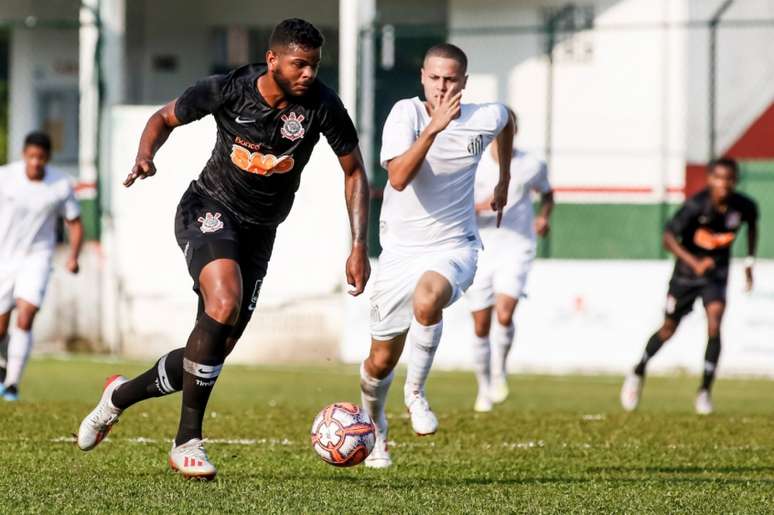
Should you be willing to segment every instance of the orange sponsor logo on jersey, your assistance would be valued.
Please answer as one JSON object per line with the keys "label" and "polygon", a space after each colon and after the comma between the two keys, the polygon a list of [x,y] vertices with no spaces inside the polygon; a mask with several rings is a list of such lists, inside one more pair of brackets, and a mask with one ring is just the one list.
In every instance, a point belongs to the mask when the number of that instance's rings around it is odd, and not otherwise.
{"label": "orange sponsor logo on jersey", "polygon": [[253,152],[237,144],[233,144],[230,157],[233,164],[239,168],[249,173],[253,173],[258,175],[269,176],[275,173],[285,173],[291,171],[294,165],[294,159],[291,155],[276,156],[272,154],[264,154],[257,151]]}
{"label": "orange sponsor logo on jersey", "polygon": [[699,228],[694,235],[694,243],[701,248],[708,250],[712,250],[730,247],[735,239],[735,233],[731,232],[715,233],[705,228]]}

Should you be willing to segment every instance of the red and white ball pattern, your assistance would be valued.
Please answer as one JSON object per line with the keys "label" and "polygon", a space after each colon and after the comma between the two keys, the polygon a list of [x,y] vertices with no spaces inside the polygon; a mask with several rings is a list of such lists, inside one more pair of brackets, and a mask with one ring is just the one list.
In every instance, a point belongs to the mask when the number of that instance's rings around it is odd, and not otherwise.
{"label": "red and white ball pattern", "polygon": [[326,462],[335,466],[344,467],[354,466],[362,462],[372,451],[375,441],[375,427],[369,416],[358,406],[350,403],[341,402],[332,404],[324,408],[315,418],[311,430],[311,442],[316,453]]}

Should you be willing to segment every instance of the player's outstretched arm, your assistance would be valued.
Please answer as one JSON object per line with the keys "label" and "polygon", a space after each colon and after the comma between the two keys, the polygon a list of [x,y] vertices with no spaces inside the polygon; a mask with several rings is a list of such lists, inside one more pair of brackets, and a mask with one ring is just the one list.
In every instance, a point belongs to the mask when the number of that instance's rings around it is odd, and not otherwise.
{"label": "player's outstretched arm", "polygon": [[361,295],[370,276],[370,266],[367,250],[367,237],[369,202],[369,186],[359,147],[357,147],[350,153],[339,157],[339,161],[345,176],[345,198],[350,222],[352,242],[352,249],[346,264],[346,273],[347,281],[353,288],[349,293],[354,296]]}
{"label": "player's outstretched arm", "polygon": [[700,259],[693,255],[680,243],[675,235],[668,229],[664,231],[663,244],[665,248],[679,259],[688,264],[699,277],[703,276],[707,271],[714,267],[715,264],[713,259],[709,257],[705,257]]}
{"label": "player's outstretched arm", "polygon": [[79,270],[79,257],[82,246],[84,235],[83,225],[80,217],[70,220],[65,220],[70,244],[70,251],[66,265],[67,270],[71,273],[77,274]]}
{"label": "player's outstretched arm", "polygon": [[496,226],[499,227],[501,222],[503,210],[507,204],[508,190],[510,179],[510,169],[512,158],[514,133],[515,133],[514,113],[508,108],[509,115],[507,123],[496,137],[499,168],[499,179],[494,191],[493,198],[491,204],[492,210],[497,212],[497,217]]}
{"label": "player's outstretched arm", "polygon": [[388,179],[392,187],[398,191],[404,190],[417,174],[425,157],[437,135],[446,128],[451,121],[460,115],[460,105],[462,92],[449,96],[445,96],[431,114],[431,121],[420,134],[408,150],[402,154],[392,159],[387,163]]}
{"label": "player's outstretched arm", "polygon": [[156,170],[153,160],[156,153],[167,139],[174,128],[182,124],[175,115],[175,107],[177,100],[173,100],[154,113],[148,120],[141,136],[135,163],[130,173],[124,182],[124,186],[129,187],[138,179],[144,179],[155,174]]}

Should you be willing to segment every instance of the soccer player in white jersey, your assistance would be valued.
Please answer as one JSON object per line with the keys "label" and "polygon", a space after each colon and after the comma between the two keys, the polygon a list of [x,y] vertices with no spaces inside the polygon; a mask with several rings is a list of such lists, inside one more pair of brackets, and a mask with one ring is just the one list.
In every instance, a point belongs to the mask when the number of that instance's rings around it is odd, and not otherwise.
{"label": "soccer player in white jersey", "polygon": [[[549,230],[549,221],[554,202],[545,162],[526,152],[514,149],[510,158],[511,179],[508,194],[508,202],[503,211],[501,227],[496,228],[496,213],[491,210],[492,189],[497,182],[499,169],[497,141],[494,141],[480,161],[476,175],[475,192],[478,225],[484,248],[479,256],[478,267],[473,283],[465,295],[474,320],[474,363],[479,392],[474,407],[475,411],[484,412],[492,410],[492,404],[504,401],[508,394],[506,362],[515,334],[514,314],[519,300],[523,295],[527,277],[536,253],[536,236],[545,236]],[[537,216],[533,216],[532,192],[540,194],[540,204]]]}
{"label": "soccer player in white jersey", "polygon": [[[438,423],[425,397],[424,387],[442,331],[442,310],[457,300],[472,282],[481,245],[475,220],[474,203],[475,169],[487,145],[496,137],[504,149],[512,149],[513,125],[505,106],[498,104],[461,104],[461,95],[466,83],[467,58],[462,50],[450,44],[439,44],[427,50],[421,72],[425,102],[416,97],[397,102],[385,122],[380,160],[388,175],[380,221],[380,240],[383,248],[371,295],[371,353],[361,366],[361,388],[363,405],[377,426],[377,438],[374,450],[366,461],[368,467],[383,468],[392,465],[387,446],[387,426],[384,405],[395,367],[402,352],[407,336],[411,349],[404,394],[413,429],[419,436],[436,432]],[[500,212],[507,202],[510,159],[507,151],[493,195],[492,209]]]}
{"label": "soccer player in white jersey", "polygon": [[[78,273],[78,259],[83,237],[79,206],[74,196],[72,185],[66,175],[47,164],[51,153],[51,141],[45,133],[33,132],[24,139],[23,160],[0,167],[0,343],[7,339],[7,360],[0,362],[0,375],[4,376],[0,392],[6,401],[18,401],[18,386],[32,347],[32,325],[43,299],[48,282],[56,239],[56,224],[58,215],[64,217],[70,237],[70,251],[66,266],[71,273]],[[9,330],[10,315],[14,307],[17,311],[14,327]]]}

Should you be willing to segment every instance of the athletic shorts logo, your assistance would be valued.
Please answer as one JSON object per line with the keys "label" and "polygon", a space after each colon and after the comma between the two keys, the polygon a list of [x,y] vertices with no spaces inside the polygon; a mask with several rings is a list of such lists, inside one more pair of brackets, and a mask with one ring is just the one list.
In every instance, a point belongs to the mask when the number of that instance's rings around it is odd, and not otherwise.
{"label": "athletic shorts logo", "polygon": [[258,279],[255,284],[253,290],[250,302],[248,306],[248,311],[254,311],[256,307],[262,283],[262,279]]}
{"label": "athletic shorts logo", "polygon": [[272,154],[264,154],[258,151],[253,152],[237,144],[233,144],[230,157],[233,164],[242,170],[247,172],[265,176],[269,176],[275,173],[286,173],[293,169],[294,165],[294,159],[291,155],[276,156]]}
{"label": "athletic shorts logo", "polygon": [[289,113],[281,116],[281,119],[284,123],[281,129],[281,134],[283,138],[293,141],[304,137],[305,130],[301,122],[306,118],[302,115],[299,115],[294,112]]}
{"label": "athletic shorts logo", "polygon": [[221,220],[221,213],[217,212],[214,214],[208,211],[204,217],[199,217],[197,221],[201,223],[200,229],[202,233],[212,233],[216,232],[220,230],[224,227],[224,223]]}
{"label": "athletic shorts logo", "polygon": [[666,313],[669,314],[674,314],[676,307],[676,299],[673,295],[668,295],[667,297],[666,308]]}

